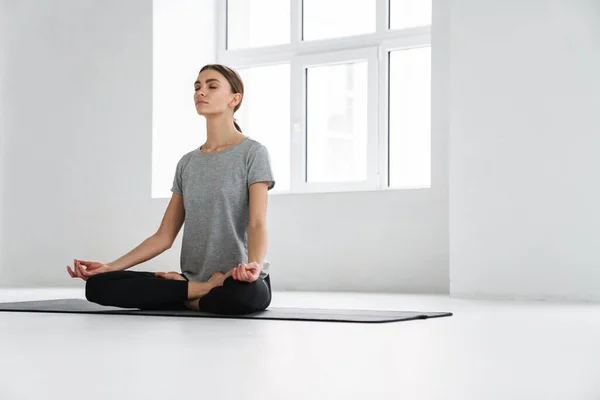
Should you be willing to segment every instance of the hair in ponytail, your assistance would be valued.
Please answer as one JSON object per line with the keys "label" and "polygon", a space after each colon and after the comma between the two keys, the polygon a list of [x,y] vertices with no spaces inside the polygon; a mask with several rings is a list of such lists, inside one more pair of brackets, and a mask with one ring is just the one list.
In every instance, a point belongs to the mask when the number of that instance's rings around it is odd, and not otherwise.
{"label": "hair in ponytail", "polygon": [[234,125],[239,132],[242,132],[242,130],[237,122],[237,121],[234,117]]}

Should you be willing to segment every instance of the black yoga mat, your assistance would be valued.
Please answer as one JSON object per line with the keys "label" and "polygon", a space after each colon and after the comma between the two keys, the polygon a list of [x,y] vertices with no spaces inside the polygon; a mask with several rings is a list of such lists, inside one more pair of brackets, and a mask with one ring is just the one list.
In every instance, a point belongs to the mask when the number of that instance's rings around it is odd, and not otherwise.
{"label": "black yoga mat", "polygon": [[161,316],[218,318],[257,319],[286,320],[343,322],[374,323],[391,322],[433,318],[451,316],[450,312],[426,312],[402,311],[329,309],[269,307],[267,310],[245,315],[228,315],[214,314],[190,310],[143,310],[102,306],[83,299],[60,299],[56,300],[33,301],[0,303],[0,311],[12,312],[74,313]]}

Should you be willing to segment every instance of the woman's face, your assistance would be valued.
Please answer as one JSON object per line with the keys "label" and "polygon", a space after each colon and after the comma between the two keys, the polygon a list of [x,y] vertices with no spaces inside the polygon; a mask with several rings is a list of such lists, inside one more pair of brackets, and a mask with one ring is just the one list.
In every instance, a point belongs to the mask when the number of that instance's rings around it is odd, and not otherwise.
{"label": "woman's face", "polygon": [[196,109],[199,114],[204,116],[224,113],[230,111],[233,115],[233,109],[239,102],[240,94],[233,94],[229,83],[222,74],[212,69],[201,71],[194,85],[194,101]]}

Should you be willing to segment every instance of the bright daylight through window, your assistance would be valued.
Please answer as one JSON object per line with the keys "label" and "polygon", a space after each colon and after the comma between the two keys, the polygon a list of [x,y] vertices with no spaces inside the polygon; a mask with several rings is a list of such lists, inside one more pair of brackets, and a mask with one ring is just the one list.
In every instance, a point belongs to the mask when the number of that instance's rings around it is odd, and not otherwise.
{"label": "bright daylight through window", "polygon": [[[277,183],[272,193],[285,192],[293,193],[414,188],[429,188],[431,181],[431,0],[244,0],[216,1],[216,61],[239,70],[245,85],[243,105],[235,115],[245,134],[265,144],[269,150]],[[170,188],[165,176],[161,189],[152,193],[167,193]],[[167,175],[173,172],[173,165],[161,165]]]}

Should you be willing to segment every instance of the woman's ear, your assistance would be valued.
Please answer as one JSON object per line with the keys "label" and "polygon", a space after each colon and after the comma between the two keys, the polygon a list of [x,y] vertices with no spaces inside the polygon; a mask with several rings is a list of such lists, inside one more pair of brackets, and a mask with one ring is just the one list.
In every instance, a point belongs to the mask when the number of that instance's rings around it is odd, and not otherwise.
{"label": "woman's ear", "polygon": [[242,97],[240,93],[235,93],[237,94],[234,94],[232,99],[230,102],[230,106],[233,107],[237,106],[241,101]]}

